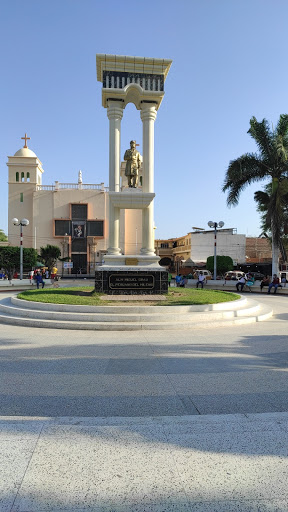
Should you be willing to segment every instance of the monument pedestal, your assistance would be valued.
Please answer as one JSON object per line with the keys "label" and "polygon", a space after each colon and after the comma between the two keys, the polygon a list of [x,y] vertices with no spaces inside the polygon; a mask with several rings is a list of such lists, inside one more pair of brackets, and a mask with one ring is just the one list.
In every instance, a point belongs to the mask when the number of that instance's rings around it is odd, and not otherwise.
{"label": "monument pedestal", "polygon": [[126,265],[122,267],[116,264],[111,266],[104,265],[96,270],[95,275],[95,291],[98,292],[110,295],[116,294],[121,295],[134,295],[136,294],[155,295],[168,293],[168,272],[164,269],[154,264],[147,266],[132,266]]}

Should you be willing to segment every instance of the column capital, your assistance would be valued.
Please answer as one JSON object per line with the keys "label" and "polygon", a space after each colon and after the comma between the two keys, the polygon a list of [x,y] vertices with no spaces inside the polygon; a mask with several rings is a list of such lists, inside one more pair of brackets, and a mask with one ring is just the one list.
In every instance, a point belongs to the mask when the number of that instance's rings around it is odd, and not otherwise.
{"label": "column capital", "polygon": [[111,101],[111,100],[107,102],[108,106],[107,107],[107,115],[109,120],[112,119],[119,119],[121,120],[123,116],[123,102],[119,101]]}
{"label": "column capital", "polygon": [[140,114],[142,121],[147,120],[151,120],[155,121],[157,116],[157,112],[155,104],[149,103],[142,103],[141,106],[141,110]]}

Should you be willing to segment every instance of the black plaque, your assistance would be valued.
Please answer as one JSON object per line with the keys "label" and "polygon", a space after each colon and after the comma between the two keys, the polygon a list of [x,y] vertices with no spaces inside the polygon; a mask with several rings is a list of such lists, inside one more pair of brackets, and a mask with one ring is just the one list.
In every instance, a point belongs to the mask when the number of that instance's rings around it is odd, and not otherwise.
{"label": "black plaque", "polygon": [[133,290],[153,290],[155,285],[155,280],[153,275],[149,274],[142,275],[129,273],[124,273],[120,274],[109,274],[109,289],[112,290],[128,290],[126,289]]}
{"label": "black plaque", "polygon": [[124,270],[112,270],[98,269],[95,273],[95,292],[102,292],[113,295],[114,294],[162,294],[168,293],[168,272],[164,270],[142,270],[140,271],[136,270],[130,271]]}

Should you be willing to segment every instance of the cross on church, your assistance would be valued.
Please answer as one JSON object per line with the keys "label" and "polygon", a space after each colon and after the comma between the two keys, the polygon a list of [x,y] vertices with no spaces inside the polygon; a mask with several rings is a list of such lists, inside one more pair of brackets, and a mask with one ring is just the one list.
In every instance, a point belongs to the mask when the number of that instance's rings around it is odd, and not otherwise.
{"label": "cross on church", "polygon": [[27,144],[27,140],[30,140],[30,137],[27,137],[27,135],[25,132],[25,137],[21,137],[21,139],[25,140],[25,143],[24,148],[28,148]]}

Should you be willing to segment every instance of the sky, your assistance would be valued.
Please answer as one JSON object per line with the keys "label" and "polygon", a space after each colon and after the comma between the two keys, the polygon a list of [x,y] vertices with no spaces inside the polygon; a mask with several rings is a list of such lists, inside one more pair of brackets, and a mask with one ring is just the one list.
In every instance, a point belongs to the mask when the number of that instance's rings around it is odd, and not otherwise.
{"label": "sky", "polygon": [[[0,4],[0,170],[2,182],[0,189],[0,228],[7,233],[8,213],[8,175],[7,160],[25,143],[21,139],[26,132],[31,139],[28,144],[44,165],[43,185],[56,182],[77,182],[78,170],[82,169],[83,183],[104,183],[108,187],[109,127],[106,109],[102,107],[101,86],[96,77],[96,54],[100,53],[173,59],[165,84],[165,95],[158,112],[155,124],[155,237],[162,239],[183,236],[194,227],[207,228],[208,221],[224,221],[226,227],[236,227],[238,234],[257,236],[261,233],[260,220],[254,200],[254,192],[262,188],[265,183],[256,183],[241,194],[238,206],[229,209],[226,204],[227,195],[221,191],[229,162],[244,153],[257,151],[254,141],[247,133],[251,117],[255,116],[259,121],[265,118],[275,126],[281,114],[288,113],[287,23],[288,15],[288,0],[121,0],[110,0],[106,3],[100,0],[10,0]],[[122,157],[131,139],[136,139],[142,152],[142,120],[134,105],[128,104],[122,120],[121,151]]]}

